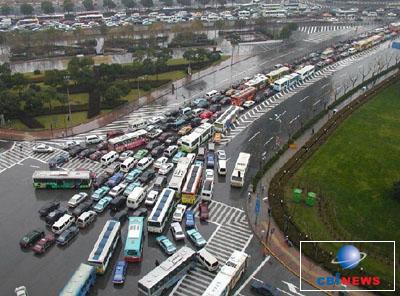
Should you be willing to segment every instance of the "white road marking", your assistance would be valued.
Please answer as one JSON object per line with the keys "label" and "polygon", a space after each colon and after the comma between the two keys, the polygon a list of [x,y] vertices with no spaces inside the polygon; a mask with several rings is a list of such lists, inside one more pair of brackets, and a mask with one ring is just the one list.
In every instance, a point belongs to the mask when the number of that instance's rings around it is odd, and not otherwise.
{"label": "white road marking", "polygon": [[310,97],[308,96],[305,97],[298,102],[302,102],[308,98]]}
{"label": "white road marking", "polygon": [[320,99],[316,101],[313,105],[314,106],[318,104],[321,100]]}
{"label": "white road marking", "polygon": [[39,166],[31,165],[30,166],[30,167],[35,168],[41,168]]}
{"label": "white road marking", "polygon": [[272,137],[264,143],[264,147],[265,146],[270,143],[273,139],[273,137]]}
{"label": "white road marking", "polygon": [[250,142],[261,132],[258,132],[254,134],[248,141],[249,142]]}

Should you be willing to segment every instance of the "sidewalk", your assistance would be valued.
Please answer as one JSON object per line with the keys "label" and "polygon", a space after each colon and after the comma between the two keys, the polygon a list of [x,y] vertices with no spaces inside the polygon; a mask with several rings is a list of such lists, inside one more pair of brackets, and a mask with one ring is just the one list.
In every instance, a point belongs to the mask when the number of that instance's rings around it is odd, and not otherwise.
{"label": "sidewalk", "polygon": [[[249,222],[255,235],[260,241],[268,253],[272,254],[280,263],[293,273],[298,276],[300,275],[300,253],[298,249],[288,244],[287,239],[274,220],[269,214],[270,207],[268,193],[271,180],[281,169],[312,137],[316,133],[326,124],[333,114],[330,112],[322,118],[300,136],[295,142],[297,148],[291,148],[285,151],[279,159],[274,163],[261,180],[259,188],[256,192],[252,194],[247,203],[247,213]],[[316,277],[322,277],[331,276],[331,274],[303,255],[301,255],[302,267],[301,278],[315,288],[320,290],[314,283]],[[340,111],[350,103],[362,95],[367,95],[359,91],[335,108]],[[260,210],[257,218],[255,212],[256,196],[258,195],[260,199]],[[387,75],[377,80],[374,87],[389,77]],[[367,291],[357,292],[357,295],[372,295],[372,293]],[[374,88],[367,93],[373,94],[376,92]],[[357,289],[354,287],[348,287],[351,289]],[[269,237],[266,236],[269,231]]]}

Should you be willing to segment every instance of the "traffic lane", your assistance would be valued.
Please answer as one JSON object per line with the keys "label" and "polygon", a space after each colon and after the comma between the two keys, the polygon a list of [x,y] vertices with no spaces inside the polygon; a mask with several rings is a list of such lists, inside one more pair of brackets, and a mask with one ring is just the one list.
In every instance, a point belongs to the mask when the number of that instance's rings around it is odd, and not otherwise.
{"label": "traffic lane", "polygon": [[[44,256],[36,256],[29,250],[25,251],[20,249],[18,244],[21,237],[28,232],[36,228],[44,229],[44,222],[36,211],[48,201],[53,199],[61,200],[64,207],[69,199],[76,191],[68,190],[34,190],[32,186],[32,175],[35,169],[47,169],[47,165],[32,159],[27,159],[19,165],[13,167],[0,174],[0,196],[2,204],[0,208],[0,234],[2,238],[0,245],[2,252],[0,259],[0,275],[2,279],[0,286],[0,295],[11,295],[17,286],[24,285],[32,295],[56,295],[64,286],[81,262],[87,262],[88,257],[106,221],[111,218],[109,210],[99,215],[96,221],[86,229],[82,230],[74,240],[66,247],[53,246]],[[167,258],[155,241],[155,234],[146,235],[144,243],[144,259],[142,263],[129,265],[129,271],[126,284],[122,289],[113,286],[111,282],[112,271],[116,261],[123,258],[123,243],[119,243],[117,249],[112,258],[108,269],[105,275],[99,276],[94,289],[96,295],[132,295],[137,289],[137,281],[144,275],[155,267],[155,259],[162,261]],[[197,223],[198,229],[207,240],[216,228],[212,223]],[[124,223],[121,233],[124,242],[127,231],[127,223]],[[168,226],[165,234],[172,240]],[[193,245],[186,239],[184,243],[194,249]]]}
{"label": "traffic lane", "polygon": [[[0,139],[0,153],[4,152],[9,149],[11,148],[14,143],[13,141],[4,140]],[[1,154],[0,156],[1,158]]]}

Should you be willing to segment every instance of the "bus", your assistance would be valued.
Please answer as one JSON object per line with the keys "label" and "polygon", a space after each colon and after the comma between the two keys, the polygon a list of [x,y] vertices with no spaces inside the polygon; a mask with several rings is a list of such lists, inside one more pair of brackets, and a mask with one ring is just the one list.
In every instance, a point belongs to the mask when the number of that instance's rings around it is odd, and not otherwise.
{"label": "bus", "polygon": [[238,187],[243,187],[246,173],[249,165],[251,155],[248,153],[240,152],[239,156],[238,157],[233,171],[231,177],[231,186]]}
{"label": "bus", "polygon": [[168,188],[175,190],[175,191],[178,196],[181,192],[182,187],[186,178],[191,162],[189,158],[187,157],[182,157],[178,162],[176,167],[168,184]]}
{"label": "bus", "polygon": [[89,264],[96,268],[96,273],[101,274],[105,273],[110,260],[117,245],[120,239],[120,222],[113,220],[108,220],[105,224],[96,242],[92,251],[89,256],[88,260]]}
{"label": "bus", "polygon": [[35,18],[30,18],[22,19],[18,20],[16,24],[17,27],[23,27],[28,26],[39,25],[39,21],[38,18],[34,17]]}
{"label": "bus", "polygon": [[366,38],[368,39],[365,39],[358,41],[355,43],[354,48],[355,48],[359,51],[365,50],[366,49],[372,46],[372,40],[370,38]]}
{"label": "bus", "polygon": [[299,74],[299,80],[302,81],[303,81],[309,77],[314,74],[315,68],[315,66],[313,65],[307,65],[296,71],[297,74]]}
{"label": "bus", "polygon": [[196,261],[196,252],[188,247],[184,246],[168,258],[138,281],[138,285],[139,295],[154,296],[165,295],[164,291],[176,284],[189,270],[195,267]]}
{"label": "bus", "polygon": [[126,147],[125,145],[132,143],[139,142],[147,135],[147,131],[142,129],[141,129],[134,132],[128,133],[125,134],[108,140],[108,146],[109,150],[114,150],[118,152],[122,152]]}
{"label": "bus", "polygon": [[225,296],[229,295],[234,288],[237,283],[246,271],[247,266],[248,262],[248,256],[246,253],[235,250],[225,264],[221,269],[202,295],[203,296]]}
{"label": "bus", "polygon": [[188,204],[192,205],[195,204],[198,191],[201,184],[202,172],[202,165],[200,164],[195,164],[197,165],[192,165],[187,175],[186,182],[183,188],[181,196],[181,202],[184,204]]}
{"label": "bus", "polygon": [[76,18],[75,18],[77,22],[102,22],[103,20],[103,14],[99,13],[97,14],[92,14],[76,16]]}
{"label": "bus", "polygon": [[287,74],[289,74],[290,70],[288,67],[282,67],[280,68],[270,72],[266,75],[269,83],[271,85],[273,85],[276,80],[282,77]]}
{"label": "bus", "polygon": [[257,90],[256,88],[252,87],[248,87],[244,89],[238,91],[232,95],[231,96],[231,101],[232,105],[239,106],[241,106],[245,101],[252,100],[256,94]]}
{"label": "bus", "polygon": [[232,105],[228,109],[224,111],[221,116],[217,118],[217,119],[214,123],[214,130],[221,133],[225,133],[228,128],[235,122],[239,115],[240,111],[240,107]]}
{"label": "bus", "polygon": [[333,56],[334,54],[334,49],[332,48],[328,48],[326,49],[322,52],[320,56],[322,60],[323,58],[324,60],[329,58]]}
{"label": "bus", "polygon": [[290,79],[286,76],[275,81],[273,86],[273,90],[277,91],[279,92],[288,87],[290,83]]}
{"label": "bus", "polygon": [[39,189],[86,189],[91,187],[92,181],[92,176],[90,171],[78,171],[73,170],[69,171],[35,171],[32,176],[33,182],[33,187]]}
{"label": "bus", "polygon": [[254,76],[253,79],[250,80],[245,83],[246,86],[249,87],[253,87],[257,89],[258,90],[265,88],[268,82],[268,80],[266,76],[262,74],[258,74]]}
{"label": "bus", "polygon": [[175,203],[174,201],[175,197],[175,190],[168,188],[164,188],[159,197],[147,221],[147,228],[148,232],[157,233],[162,233],[164,229],[166,223],[174,207]]}
{"label": "bus", "polygon": [[59,294],[59,296],[74,296],[78,295],[83,296],[89,295],[90,289],[94,284],[96,279],[96,272],[93,266],[87,264],[81,263],[77,270],[74,273],[70,279],[64,287]]}
{"label": "bus", "polygon": [[60,22],[64,20],[64,14],[47,14],[43,15],[39,15],[35,17],[40,21],[38,22],[42,23],[52,21]]}
{"label": "bus", "polygon": [[138,262],[142,261],[143,257],[143,252],[144,230],[144,217],[129,217],[128,231],[124,249],[124,257],[125,261],[132,262]]}
{"label": "bus", "polygon": [[210,123],[203,123],[192,131],[191,133],[182,137],[181,138],[179,142],[180,142],[180,149],[185,152],[189,153],[195,151],[201,144],[213,136],[213,125]]}

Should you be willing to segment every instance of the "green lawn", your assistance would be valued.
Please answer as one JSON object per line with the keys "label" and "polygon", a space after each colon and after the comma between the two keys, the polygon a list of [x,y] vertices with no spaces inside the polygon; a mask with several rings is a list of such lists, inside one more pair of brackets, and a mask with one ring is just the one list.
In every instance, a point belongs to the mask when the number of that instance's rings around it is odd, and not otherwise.
{"label": "green lawn", "polygon": [[[400,83],[391,86],[380,93],[373,99],[359,109],[339,127],[323,146],[312,156],[290,181],[285,190],[286,200],[291,200],[291,193],[294,187],[299,187],[309,191],[317,192],[319,198],[329,205],[321,211],[318,206],[310,208],[302,204],[297,205],[292,202],[288,203],[292,216],[303,232],[310,233],[314,240],[391,240],[400,241],[400,202],[393,199],[391,194],[392,184],[400,179]],[[368,271],[384,271],[389,278],[393,278],[393,265],[389,266],[377,260],[371,258],[364,263]],[[393,256],[392,249],[380,248],[380,256]]]}

